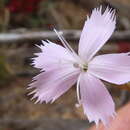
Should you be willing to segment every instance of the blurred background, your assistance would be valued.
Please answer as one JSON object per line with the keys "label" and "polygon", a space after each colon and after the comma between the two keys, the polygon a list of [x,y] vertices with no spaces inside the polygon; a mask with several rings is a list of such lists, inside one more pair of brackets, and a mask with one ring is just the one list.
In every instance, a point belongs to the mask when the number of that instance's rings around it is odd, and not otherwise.
{"label": "blurred background", "polygon": [[[77,108],[74,106],[77,102],[76,96],[75,87],[74,87],[68,92],[57,100],[54,104],[34,104],[35,100],[30,102],[31,95],[27,96],[30,91],[26,89],[32,78],[34,76],[39,72],[30,65],[33,54],[39,51],[34,44],[41,44],[41,40],[46,39],[52,40],[54,42],[61,44],[55,33],[53,32],[53,28],[63,31],[63,35],[75,50],[77,50],[80,35],[86,16],[90,14],[93,8],[101,4],[105,7],[109,5],[111,7],[116,9],[117,17],[117,27],[115,32],[106,45],[101,49],[100,54],[105,53],[115,53],[126,52],[130,51],[130,14],[129,16],[130,8],[130,0],[0,0],[0,130],[67,130],[86,130],[93,124],[89,124],[84,115],[81,107]],[[116,86],[111,84],[107,84],[109,90],[115,100],[117,109],[125,104],[129,101],[130,93],[129,94],[130,87],[130,83],[120,86]]]}

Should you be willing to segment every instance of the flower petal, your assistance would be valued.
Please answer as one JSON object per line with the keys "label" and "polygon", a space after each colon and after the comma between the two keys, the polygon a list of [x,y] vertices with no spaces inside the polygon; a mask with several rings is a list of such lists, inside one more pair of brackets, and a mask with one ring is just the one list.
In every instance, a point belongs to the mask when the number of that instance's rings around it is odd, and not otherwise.
{"label": "flower petal", "polygon": [[43,45],[39,46],[38,46],[41,50],[42,52],[34,54],[38,57],[33,58],[33,63],[31,64],[35,66],[34,67],[46,70],[47,69],[50,67],[54,66],[55,65],[57,66],[59,64],[66,63],[75,62],[75,60],[73,56],[67,51],[67,49],[57,44],[53,43],[49,41],[47,42],[43,41],[44,47]]}
{"label": "flower petal", "polygon": [[115,106],[113,101],[112,98],[102,82],[98,79],[91,75],[87,73],[83,73],[81,74],[80,83],[81,101],[82,104],[84,109],[84,112],[87,116],[90,122],[94,121],[97,125],[100,120],[102,121],[104,125],[107,125],[109,122],[111,117],[113,117],[115,113]]}
{"label": "flower petal", "polygon": [[89,63],[89,73],[90,73],[101,79],[115,84],[120,84],[118,85],[126,83],[130,81],[130,56],[128,54],[130,53],[120,53],[118,54],[108,54],[97,56]]}
{"label": "flower petal", "polygon": [[55,100],[69,89],[76,81],[79,74],[79,70],[75,68],[74,68],[72,64],[64,64],[60,67],[58,66],[54,66],[50,69],[46,71],[41,73],[32,79],[34,80],[32,84],[28,85],[31,87],[29,88],[35,88],[34,93],[35,93],[33,97],[34,98],[38,97],[37,102],[43,103],[41,102],[45,101],[47,103],[51,101],[51,102],[55,101]]}
{"label": "flower petal", "polygon": [[113,11],[107,7],[107,8],[103,14],[102,13],[102,6],[99,6],[101,7],[96,9],[96,7],[92,12],[92,16],[91,14],[90,18],[88,17],[86,22],[85,23],[83,30],[81,34],[81,37],[79,43],[79,54],[81,58],[87,62],[88,62],[105,43],[110,37],[112,34],[115,28],[116,20],[115,15],[115,11]]}

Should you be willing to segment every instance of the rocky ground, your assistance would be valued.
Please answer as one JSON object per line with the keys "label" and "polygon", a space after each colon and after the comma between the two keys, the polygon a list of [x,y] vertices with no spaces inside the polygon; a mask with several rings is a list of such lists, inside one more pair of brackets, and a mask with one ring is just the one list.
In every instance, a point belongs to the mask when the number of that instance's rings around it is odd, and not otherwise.
{"label": "rocky ground", "polygon": [[[34,101],[30,101],[31,96],[28,96],[29,90],[26,89],[31,80],[31,77],[21,78],[22,77],[12,78],[11,82],[6,84],[6,85],[1,86],[0,93],[0,130],[52,130],[62,130],[85,130],[90,127],[91,124],[89,124],[86,118],[83,114],[82,107],[76,108],[75,105],[77,102],[75,89],[74,85],[67,93],[60,97],[57,101],[52,104],[44,104],[46,103],[40,104],[34,104],[35,100]],[[119,102],[119,96],[118,99],[116,94],[117,90],[113,88],[112,91],[112,95],[114,98],[116,102],[116,106],[118,106]]]}
{"label": "rocky ground", "polygon": [[85,116],[83,115],[82,108],[77,108],[75,107],[76,99],[76,95],[74,86],[68,93],[67,93],[57,100],[55,103],[51,104],[34,104],[34,101],[30,101],[31,97],[27,96],[28,90],[26,89],[28,84],[31,80],[31,78],[15,78],[11,83],[5,86],[1,87],[0,96],[0,130],[51,130],[66,130],[64,129],[73,130],[85,130],[89,125],[87,120],[85,120]]}

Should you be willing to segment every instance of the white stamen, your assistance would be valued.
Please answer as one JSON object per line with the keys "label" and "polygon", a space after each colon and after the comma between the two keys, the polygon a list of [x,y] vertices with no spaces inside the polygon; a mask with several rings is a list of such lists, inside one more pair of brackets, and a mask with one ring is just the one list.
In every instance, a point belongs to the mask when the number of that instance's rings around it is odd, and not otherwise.
{"label": "white stamen", "polygon": [[80,92],[80,76],[81,78],[80,74],[77,81],[76,91],[77,89],[77,96],[78,104],[76,104],[76,107],[79,107],[81,105]]}
{"label": "white stamen", "polygon": [[62,32],[59,33],[55,28],[54,30],[58,37],[60,39],[64,46],[65,47],[68,49],[70,49],[68,50],[72,52],[71,53],[75,51],[70,47],[70,46],[66,40],[64,38],[61,33]]}
{"label": "white stamen", "polygon": [[78,55],[72,48],[62,35],[61,31],[60,34],[55,28],[54,30],[58,37],[61,41],[65,48],[69,51],[72,56],[74,56],[74,57],[77,61],[81,62],[81,60]]}

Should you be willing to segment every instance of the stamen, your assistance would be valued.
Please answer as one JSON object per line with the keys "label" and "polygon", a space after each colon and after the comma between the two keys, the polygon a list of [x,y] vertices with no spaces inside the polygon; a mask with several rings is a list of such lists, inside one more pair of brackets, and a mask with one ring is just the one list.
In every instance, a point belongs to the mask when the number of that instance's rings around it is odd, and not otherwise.
{"label": "stamen", "polygon": [[70,46],[68,43],[60,33],[55,29],[54,30],[58,37],[66,48],[70,50],[72,53],[74,51]]}
{"label": "stamen", "polygon": [[81,68],[79,69],[83,72],[86,72],[88,70],[88,66],[89,65],[85,64],[73,63],[73,66],[76,68]]}
{"label": "stamen", "polygon": [[83,65],[83,70],[85,73],[88,69],[88,66],[87,65]]}
{"label": "stamen", "polygon": [[77,89],[77,96],[78,104],[76,104],[76,107],[78,107],[82,104],[81,103],[80,90],[80,74],[77,81],[76,91]]}
{"label": "stamen", "polygon": [[77,61],[81,62],[81,60],[77,54],[72,48],[62,35],[63,34],[60,34],[55,28],[54,30],[58,37],[61,41],[64,46],[71,54],[72,55],[73,53],[74,58],[78,60]]}
{"label": "stamen", "polygon": [[79,68],[79,64],[78,63],[74,63],[73,65],[75,68]]}

